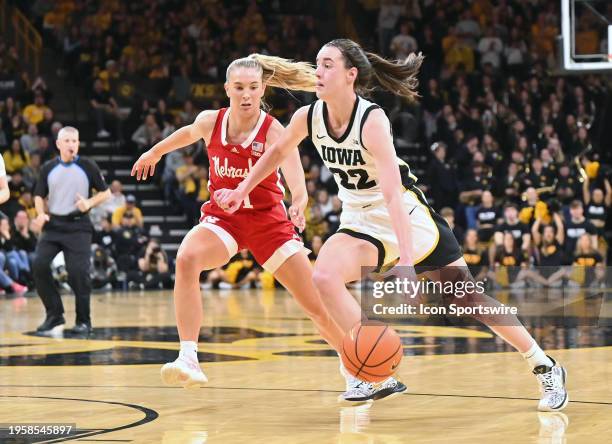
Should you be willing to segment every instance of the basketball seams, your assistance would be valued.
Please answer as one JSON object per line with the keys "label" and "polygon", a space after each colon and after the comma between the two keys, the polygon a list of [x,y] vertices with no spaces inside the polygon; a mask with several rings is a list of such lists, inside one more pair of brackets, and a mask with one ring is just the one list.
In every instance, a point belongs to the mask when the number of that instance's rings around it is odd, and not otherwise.
{"label": "basketball seams", "polygon": [[[343,343],[343,355],[347,362],[345,362],[345,369],[346,367],[346,363],[350,364],[353,368],[354,369],[358,369],[358,367],[350,358],[347,354]],[[385,374],[377,374],[362,370],[361,373],[365,375],[380,378],[385,378],[389,376]],[[354,372],[350,372],[351,374]]]}
{"label": "basketball seams", "polygon": [[[363,363],[362,364],[360,359],[358,355],[356,353],[356,356],[361,365],[356,375],[354,375],[358,377],[359,373],[361,373],[366,365],[367,361],[386,332],[388,328],[386,325],[382,332],[379,336],[374,344],[371,348]],[[357,351],[358,339],[356,339],[355,344],[356,349]],[[361,325],[360,328],[361,330]]]}
{"label": "basketball seams", "polygon": [[[358,352],[358,339],[362,326],[360,323],[356,336],[355,335],[354,348],[355,348],[354,353],[355,357],[358,363],[361,363]],[[358,368],[357,366],[354,367]]]}
{"label": "basketball seams", "polygon": [[358,365],[355,364],[350,358],[346,352],[346,350],[343,343],[343,355],[351,366],[353,366],[354,369],[358,369]]}
{"label": "basketball seams", "polygon": [[[352,376],[367,382],[379,382],[391,376],[400,363],[403,356],[401,339],[391,327],[381,323],[381,325],[371,326],[365,325],[363,338],[361,338],[362,324],[355,325],[342,341],[341,357],[345,367]],[[369,351],[363,359],[359,356],[363,349]],[[368,364],[368,360],[380,359],[376,364]]]}
{"label": "basketball seams", "polygon": [[401,341],[400,341],[396,349],[389,357],[382,361],[376,364],[368,365],[364,365],[364,367],[376,367],[381,365],[387,362],[391,359],[395,357],[402,347]]}

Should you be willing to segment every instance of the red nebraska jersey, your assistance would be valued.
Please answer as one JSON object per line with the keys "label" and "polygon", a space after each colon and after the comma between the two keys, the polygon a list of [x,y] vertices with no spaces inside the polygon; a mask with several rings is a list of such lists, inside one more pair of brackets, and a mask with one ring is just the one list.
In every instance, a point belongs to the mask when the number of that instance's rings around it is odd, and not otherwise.
{"label": "red nebraska jersey", "polygon": [[[209,189],[211,197],[217,189],[235,189],[247,175],[251,168],[264,153],[267,133],[273,121],[273,117],[260,110],[260,117],[255,127],[247,139],[241,144],[229,144],[226,137],[228,124],[229,108],[223,108],[219,110],[209,145],[207,149],[209,161]],[[270,208],[276,205],[283,199],[284,191],[278,170],[266,178],[253,189],[238,211],[249,211],[249,209],[261,209]],[[216,202],[211,198],[211,202],[216,206]]]}

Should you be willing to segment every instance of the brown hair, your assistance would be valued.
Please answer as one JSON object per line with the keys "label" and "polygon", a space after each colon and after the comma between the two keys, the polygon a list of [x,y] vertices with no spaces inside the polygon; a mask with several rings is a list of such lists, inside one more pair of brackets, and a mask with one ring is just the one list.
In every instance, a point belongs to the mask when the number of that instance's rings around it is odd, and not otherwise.
{"label": "brown hair", "polygon": [[359,94],[366,95],[375,89],[371,84],[374,78],[379,86],[388,91],[413,101],[419,96],[417,91],[418,83],[417,74],[424,58],[422,54],[411,53],[404,61],[393,61],[387,60],[377,54],[365,51],[359,44],[349,39],[336,39],[329,42],[324,46],[334,46],[342,53],[347,70],[354,66],[359,71],[355,84],[355,89]]}

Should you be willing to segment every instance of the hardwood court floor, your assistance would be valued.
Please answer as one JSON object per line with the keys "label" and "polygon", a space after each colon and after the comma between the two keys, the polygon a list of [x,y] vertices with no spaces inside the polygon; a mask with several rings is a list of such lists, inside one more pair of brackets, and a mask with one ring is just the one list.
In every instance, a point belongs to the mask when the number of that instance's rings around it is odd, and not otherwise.
{"label": "hardwood court floor", "polygon": [[[536,382],[522,358],[484,330],[449,327],[398,325],[406,353],[398,374],[408,386],[408,393],[385,402],[355,407],[339,405],[335,398],[344,389],[335,354],[321,341],[286,292],[230,291],[209,293],[204,299],[205,323],[201,333],[200,356],[210,383],[199,390],[163,387],[159,378],[160,365],[176,357],[177,338],[170,292],[94,295],[92,305],[95,333],[93,339],[36,337],[31,333],[44,317],[39,299],[0,300],[0,423],[76,423],[78,434],[68,438],[84,442],[187,443],[474,443],[478,442],[521,443],[599,442],[612,431],[612,327],[608,316],[599,326],[577,325],[547,329],[545,319],[532,319],[536,336],[568,368],[571,402],[563,414],[539,414],[536,410],[538,393]],[[74,318],[73,298],[64,296],[69,328]]]}

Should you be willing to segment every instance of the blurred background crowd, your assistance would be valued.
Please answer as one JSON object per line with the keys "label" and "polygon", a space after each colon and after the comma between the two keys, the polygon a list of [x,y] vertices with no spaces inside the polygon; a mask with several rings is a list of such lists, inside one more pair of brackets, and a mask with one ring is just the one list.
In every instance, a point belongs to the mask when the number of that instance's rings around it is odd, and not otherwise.
{"label": "blurred background crowd", "polygon": [[[610,161],[612,104],[609,75],[562,76],[557,72],[556,37],[559,33],[559,2],[536,0],[375,0],[331,2],[137,0],[38,0],[19,6],[43,36],[44,46],[56,56],[56,71],[33,75],[21,65],[17,50],[5,40],[0,41],[0,147],[10,179],[11,197],[0,219],[0,283],[8,292],[12,281],[30,284],[29,267],[39,229],[31,222],[35,214],[31,191],[42,163],[56,155],[55,138],[63,124],[81,125],[69,117],[58,120],[55,112],[66,103],[66,91],[47,87],[51,76],[74,86],[71,93],[86,105],[86,119],[92,122],[91,140],[107,141],[132,159],[181,126],[192,122],[200,110],[221,108],[225,103],[222,86],[227,65],[235,58],[258,52],[314,62],[318,49],[340,29],[369,49],[396,60],[418,51],[426,56],[420,76],[420,103],[411,105],[387,93],[375,92],[373,99],[384,107],[392,122],[398,154],[409,162],[432,206],[446,218],[464,248],[466,260],[480,278],[495,277],[501,284],[558,286],[565,282],[598,284],[602,273],[581,274],[570,268],[555,272],[560,265],[605,265],[610,259],[610,208],[612,197]],[[122,191],[127,179],[108,174],[114,197],[92,215],[97,229],[93,274],[97,288],[170,288],[172,284],[172,257],[151,234],[136,196]],[[200,143],[167,155],[157,177],[161,196],[176,214],[186,214],[188,228],[198,219],[200,205],[209,199],[207,148]],[[303,238],[315,259],[323,241],[338,228],[341,206],[332,174],[322,164],[310,141],[300,147],[310,200]],[[203,276],[203,285],[227,287],[259,285],[270,288],[275,284],[245,252],[240,254],[227,266]],[[268,90],[271,113],[286,125],[296,108],[312,101],[313,95]],[[605,31],[587,17],[579,17],[578,52],[596,53],[607,44]],[[352,23],[344,23],[338,4],[346,8]],[[601,12],[612,18],[612,2]],[[517,267],[514,272],[501,272],[505,266]],[[60,286],[62,271],[60,265],[56,270]],[[535,267],[556,267],[548,272]]]}

